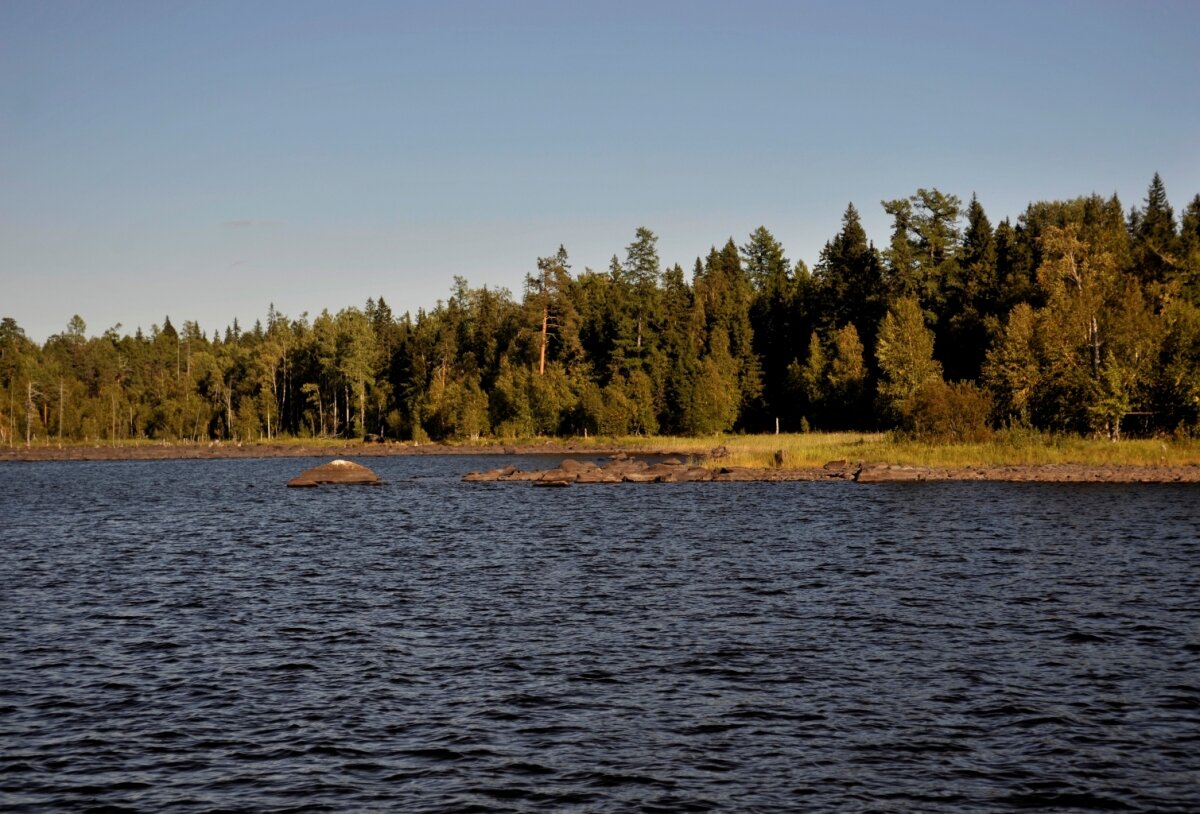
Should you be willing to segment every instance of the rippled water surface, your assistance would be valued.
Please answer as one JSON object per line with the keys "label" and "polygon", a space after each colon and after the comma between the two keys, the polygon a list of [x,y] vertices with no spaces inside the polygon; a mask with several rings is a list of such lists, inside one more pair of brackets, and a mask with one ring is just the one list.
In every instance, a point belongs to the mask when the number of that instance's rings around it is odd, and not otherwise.
{"label": "rippled water surface", "polygon": [[1200,490],[1187,486],[830,483],[630,485],[535,489],[525,484],[462,484],[461,474],[495,461],[450,457],[372,459],[386,486],[287,490],[282,484],[314,460],[0,464],[0,809],[140,810],[673,811],[1115,809],[1196,811],[1200,798]]}

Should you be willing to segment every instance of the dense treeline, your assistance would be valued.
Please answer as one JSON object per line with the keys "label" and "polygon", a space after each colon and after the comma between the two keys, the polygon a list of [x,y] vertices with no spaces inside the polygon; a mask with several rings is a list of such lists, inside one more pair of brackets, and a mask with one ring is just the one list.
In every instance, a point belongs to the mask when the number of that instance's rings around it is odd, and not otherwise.
{"label": "dense treeline", "polygon": [[122,336],[118,326],[90,339],[79,316],[38,348],[9,317],[0,322],[0,436],[7,445],[41,440],[210,439],[258,440],[287,436],[381,437],[412,440],[574,434],[703,434],[734,429],[749,431],[893,427],[950,438],[968,438],[994,427],[1017,426],[1112,437],[1126,431],[1200,432],[1200,194],[1193,198],[1177,220],[1157,174],[1142,205],[1126,213],[1115,196],[1032,203],[1017,221],[991,224],[980,202],[921,188],[909,198],[882,202],[895,227],[883,250],[870,243],[852,204],[811,272],[802,261],[792,265],[768,229],[757,228],[740,247],[732,239],[696,261],[689,274],[679,265],[662,267],[653,233],[643,227],[607,270],[573,273],[565,249],[538,260],[518,301],[506,289],[473,288],[457,277],[449,299],[428,312],[396,316],[382,298],[332,314],[291,319],[270,308],[264,322],[209,335],[192,321]]}

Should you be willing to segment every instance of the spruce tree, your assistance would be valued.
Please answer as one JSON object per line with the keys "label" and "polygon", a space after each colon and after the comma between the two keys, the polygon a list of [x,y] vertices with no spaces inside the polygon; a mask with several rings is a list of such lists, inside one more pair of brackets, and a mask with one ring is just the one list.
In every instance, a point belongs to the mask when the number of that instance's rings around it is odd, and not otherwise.
{"label": "spruce tree", "polygon": [[1160,176],[1156,171],[1149,186],[1144,208],[1131,210],[1129,221],[1130,232],[1133,240],[1133,266],[1137,275],[1144,285],[1161,284],[1173,278],[1179,270],[1178,237],[1173,210],[1169,204],[1165,188]]}
{"label": "spruce tree", "polygon": [[841,231],[825,245],[815,268],[812,282],[813,318],[818,328],[827,334],[848,323],[853,323],[866,347],[874,348],[877,331],[886,310],[886,292],[884,288],[883,268],[879,253],[868,241],[857,209],[849,203],[843,216]]}

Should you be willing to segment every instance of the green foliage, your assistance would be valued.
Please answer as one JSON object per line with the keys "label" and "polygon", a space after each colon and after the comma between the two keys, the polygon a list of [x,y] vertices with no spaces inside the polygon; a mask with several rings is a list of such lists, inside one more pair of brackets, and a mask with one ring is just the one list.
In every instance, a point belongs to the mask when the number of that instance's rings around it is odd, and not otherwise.
{"label": "green foliage", "polygon": [[853,324],[867,347],[873,351],[877,329],[886,311],[887,295],[882,262],[879,254],[868,241],[857,210],[851,203],[843,214],[842,231],[824,246],[814,274],[811,298],[812,322],[826,333],[847,324]]}
{"label": "green foliage", "polygon": [[1037,326],[1034,309],[1027,303],[1020,303],[1011,312],[1002,335],[989,352],[983,368],[983,378],[994,397],[996,413],[1004,425],[1028,426],[1031,418],[1031,403],[1040,383],[1042,372],[1036,337]]}
{"label": "green foliage", "polygon": [[925,326],[923,313],[915,297],[905,297],[896,301],[885,317],[880,327],[877,350],[877,356],[882,376],[878,390],[883,409],[895,420],[904,420],[912,413],[913,399],[919,389],[932,381],[941,381],[942,367],[933,355],[933,333]]}
{"label": "green foliage", "polygon": [[801,367],[797,364],[794,375],[797,380],[809,413],[817,417],[819,426],[832,429],[859,426],[869,419],[866,402],[868,375],[864,360],[864,348],[853,324],[848,324],[833,332],[824,342],[815,330],[810,336],[807,362]]}
{"label": "green foliage", "polygon": [[961,199],[936,190],[919,189],[909,198],[883,202],[884,211],[893,216],[893,233],[890,246],[885,254],[889,268],[891,292],[898,297],[916,297],[924,309],[937,312],[943,304],[946,278],[957,274],[957,249],[960,235],[957,224],[961,211]]}
{"label": "green foliage", "polygon": [[940,379],[931,378],[919,387],[911,397],[904,422],[904,427],[918,439],[948,443],[977,443],[989,440],[991,436],[989,421],[993,409],[991,396],[988,392],[971,382],[946,383]]}
{"label": "green foliage", "polygon": [[1016,221],[993,225],[974,196],[964,210],[957,197],[930,188],[884,204],[894,228],[884,255],[869,241],[856,208],[847,206],[838,233],[826,243],[811,275],[802,261],[790,266],[782,246],[765,226],[756,228],[739,247],[731,238],[697,259],[689,279],[679,264],[662,265],[655,234],[642,226],[606,270],[572,273],[565,247],[538,260],[518,302],[506,289],[474,288],[459,277],[435,308],[396,315],[381,297],[358,307],[291,319],[273,307],[248,331],[236,323],[216,332],[187,321],[124,332],[119,324],[91,337],[78,314],[39,347],[11,318],[0,319],[0,443],[119,442],[136,439],[250,442],[300,436],[345,439],[371,434],[416,441],[573,434],[709,434],[807,426],[868,428],[890,423],[926,435],[959,440],[978,436],[987,404],[997,425],[1116,438],[1131,428],[1186,434],[1200,432],[1200,194],[1176,215],[1156,174],[1141,205],[1126,213],[1115,196],[1032,202]]}

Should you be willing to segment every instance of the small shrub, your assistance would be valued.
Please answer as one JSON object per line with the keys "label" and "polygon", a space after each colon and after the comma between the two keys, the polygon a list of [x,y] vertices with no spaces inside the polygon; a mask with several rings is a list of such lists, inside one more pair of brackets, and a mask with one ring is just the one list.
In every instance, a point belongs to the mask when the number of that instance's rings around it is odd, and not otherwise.
{"label": "small shrub", "polygon": [[948,384],[939,379],[932,379],[920,386],[912,397],[905,423],[908,430],[921,439],[958,443],[987,441],[992,433],[988,421],[992,408],[992,400],[988,393],[971,382],[959,382]]}

